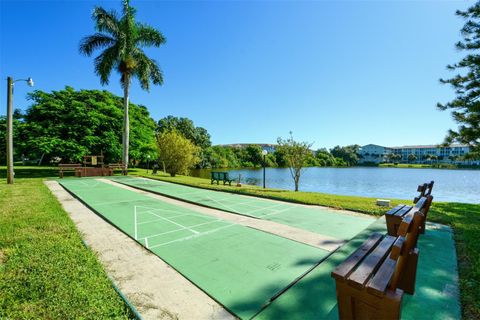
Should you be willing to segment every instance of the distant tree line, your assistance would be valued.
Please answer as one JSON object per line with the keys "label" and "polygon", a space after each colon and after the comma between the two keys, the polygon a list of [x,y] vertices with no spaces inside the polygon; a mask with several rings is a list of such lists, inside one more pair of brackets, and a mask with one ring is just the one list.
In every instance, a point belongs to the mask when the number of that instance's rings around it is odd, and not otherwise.
{"label": "distant tree line", "polygon": [[[37,90],[29,94],[28,99],[33,103],[23,114],[20,110],[15,110],[14,133],[14,159],[29,164],[69,163],[82,161],[84,155],[97,155],[104,154],[106,162],[120,162],[122,157],[122,139],[123,99],[107,91],[91,90],[83,90],[77,91],[67,85],[66,89],[49,93]],[[131,104],[129,112],[131,117],[130,148],[129,152],[131,164],[137,164],[146,160],[148,156],[155,158],[158,154],[154,131],[156,126],[146,107],[139,105]],[[5,117],[1,117],[0,122],[0,163],[5,163]]]}
{"label": "distant tree line", "polygon": [[[77,90],[67,86],[63,90],[48,92],[37,90],[27,96],[31,104],[24,112],[16,110],[14,116],[14,157],[16,161],[22,161],[26,164],[44,164],[81,162],[84,155],[104,155],[106,162],[120,162],[122,158],[122,139],[123,99],[105,90]],[[195,152],[188,164],[197,168],[221,168],[262,167],[264,159],[261,146],[252,144],[245,147],[212,146],[210,134],[205,128],[195,126],[192,120],[184,117],[168,116],[158,121],[152,120],[147,107],[131,103],[129,112],[131,119],[131,137],[129,154],[130,164],[134,166],[144,162],[148,159],[159,159],[166,150],[160,142],[166,142],[165,133],[176,132],[173,137],[178,140],[178,136],[187,139],[195,148],[188,146],[188,150]],[[358,145],[342,147],[337,146],[329,150],[323,148],[311,152],[305,157],[304,166],[352,166],[358,162]],[[269,167],[288,167],[288,160],[284,149],[278,148],[272,153],[268,153],[265,158],[265,165]],[[0,163],[5,163],[5,117],[0,117]],[[177,145],[186,146],[182,141],[176,141]]]}

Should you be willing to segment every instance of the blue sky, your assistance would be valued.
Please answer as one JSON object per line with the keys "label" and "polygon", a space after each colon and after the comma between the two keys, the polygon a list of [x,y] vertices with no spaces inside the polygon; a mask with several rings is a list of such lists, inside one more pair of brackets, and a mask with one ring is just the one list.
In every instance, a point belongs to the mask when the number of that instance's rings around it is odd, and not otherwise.
{"label": "blue sky", "polygon": [[[439,83],[438,78],[453,75],[444,67],[459,60],[461,55],[453,46],[460,38],[461,19],[454,14],[456,9],[466,9],[474,1],[393,1],[241,2],[183,2],[139,1],[132,0],[131,5],[137,8],[137,19],[161,30],[167,39],[166,46],[146,51],[159,62],[164,72],[165,84],[161,87],[153,87],[149,93],[141,90],[135,80],[131,92],[131,102],[147,105],[155,121],[167,115],[186,116],[209,131],[214,144],[246,142],[257,143],[274,143],[279,136],[285,137],[292,130],[296,139],[313,142],[315,148],[358,143],[362,145],[372,143],[390,146],[396,145],[440,143],[448,129],[456,126],[449,113],[438,111],[435,105],[453,98],[453,90]],[[112,73],[110,84],[103,88],[93,71],[93,59],[78,54],[78,45],[81,38],[94,32],[91,13],[95,5],[121,10],[121,1],[0,1],[0,77],[4,80],[8,74],[17,79],[30,76],[35,80],[35,88],[44,91],[59,90],[69,85],[77,89],[105,89],[122,96],[118,74]],[[24,109],[30,105],[25,97],[30,88],[20,82],[15,89],[14,107]],[[0,114],[6,114],[5,82],[0,89]]]}

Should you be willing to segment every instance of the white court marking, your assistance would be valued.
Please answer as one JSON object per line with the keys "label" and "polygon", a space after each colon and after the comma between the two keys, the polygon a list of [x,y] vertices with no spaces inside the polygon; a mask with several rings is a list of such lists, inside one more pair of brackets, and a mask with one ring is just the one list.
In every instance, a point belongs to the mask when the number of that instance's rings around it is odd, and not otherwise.
{"label": "white court marking", "polygon": [[[248,212],[250,213],[257,212],[263,210],[277,211],[272,208],[276,208],[280,206],[282,206],[285,204],[278,204],[268,207],[259,208]],[[290,209],[289,207],[288,209]]]}
{"label": "white court marking", "polygon": [[210,230],[203,233],[200,233],[189,236],[182,238],[170,241],[152,246],[149,248],[152,249],[158,247],[167,245],[173,243],[183,241],[185,241],[211,234],[220,230],[237,225],[235,224],[230,224],[225,226]]}
{"label": "white court marking", "polygon": [[243,213],[239,212],[224,204],[223,204],[220,202],[214,199],[209,196],[206,197],[213,201],[221,205],[229,210],[238,214],[242,214]]}
{"label": "white court marking", "polygon": [[[164,232],[157,234],[151,235],[138,239],[139,240],[150,239],[167,234],[173,233],[184,230],[188,230],[187,226],[183,228],[181,228],[169,231]],[[202,223],[195,225],[189,227],[192,228],[200,226],[217,222],[223,222],[224,220],[219,219],[211,221]],[[201,232],[196,232],[199,234],[201,234]]]}
{"label": "white court marking", "polygon": [[[148,213],[158,217],[159,218],[171,223],[178,226],[182,228],[184,228],[192,232],[193,233],[197,234],[200,233],[196,231],[191,229],[190,228],[176,222],[169,219],[156,214],[150,211]],[[135,213],[136,211],[136,205],[135,207]]]}

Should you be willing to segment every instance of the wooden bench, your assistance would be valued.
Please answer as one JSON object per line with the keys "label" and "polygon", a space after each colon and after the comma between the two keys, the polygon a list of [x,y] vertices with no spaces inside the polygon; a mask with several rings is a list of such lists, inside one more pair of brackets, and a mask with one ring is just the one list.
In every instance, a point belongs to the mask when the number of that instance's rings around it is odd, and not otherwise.
{"label": "wooden bench", "polygon": [[432,180],[430,183],[426,183],[418,186],[417,191],[420,192],[420,195],[414,198],[415,206],[406,205],[402,204],[398,205],[390,210],[385,214],[387,226],[387,231],[389,235],[396,236],[398,228],[403,217],[414,208],[417,210],[421,210],[424,216],[424,220],[420,227],[420,231],[422,234],[425,233],[425,224],[430,207],[433,200],[433,196],[431,194],[434,182]]}
{"label": "wooden bench", "polygon": [[226,185],[226,183],[229,183],[230,187],[232,181],[235,181],[235,179],[230,179],[229,174],[228,172],[213,172],[212,170],[211,175],[211,184],[214,184],[215,180],[217,182],[217,186],[221,180],[222,182],[223,180],[223,185]]}
{"label": "wooden bench", "polygon": [[62,178],[64,177],[64,172],[76,172],[77,167],[78,168],[80,168],[83,166],[80,164],[60,164],[58,165],[59,171],[59,177]]}
{"label": "wooden bench", "polygon": [[112,176],[114,171],[110,168],[106,167],[82,167],[80,168],[76,168],[75,171],[75,175],[79,177],[84,177],[103,176]]}
{"label": "wooden bench", "polygon": [[401,305],[404,292],[410,294],[414,293],[419,250],[416,246],[420,225],[423,219],[423,214],[419,211],[411,211],[402,218],[397,237],[375,233],[371,236],[350,256],[331,273],[336,282],[336,290],[338,305],[339,319],[401,319]]}
{"label": "wooden bench", "polygon": [[127,175],[128,173],[127,166],[125,164],[121,163],[112,163],[107,165],[107,168],[111,169],[113,173],[113,170],[121,170],[123,175]]}
{"label": "wooden bench", "polygon": [[425,224],[429,209],[433,200],[433,195],[427,195],[429,196],[420,198],[414,206],[405,205],[401,204],[392,209],[385,214],[386,219],[387,231],[388,235],[396,236],[401,222],[405,215],[412,211],[421,211],[424,217],[424,218],[420,226],[420,233],[424,234],[425,230]]}

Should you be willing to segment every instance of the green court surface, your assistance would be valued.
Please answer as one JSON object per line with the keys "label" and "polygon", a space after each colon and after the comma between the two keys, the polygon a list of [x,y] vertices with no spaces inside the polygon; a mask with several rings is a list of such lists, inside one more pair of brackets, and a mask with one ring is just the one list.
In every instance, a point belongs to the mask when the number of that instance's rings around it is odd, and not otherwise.
{"label": "green court surface", "polygon": [[[420,237],[418,245],[419,251],[419,260],[416,283],[415,296],[404,295],[402,306],[402,319],[414,320],[419,319],[439,320],[450,319],[461,319],[459,296],[457,262],[452,230],[444,226],[434,228],[427,226],[426,233]],[[272,320],[270,319],[287,320],[325,319],[337,320],[338,316],[335,283],[330,274],[336,266],[340,264],[368,238],[372,232],[386,233],[385,219],[381,218],[325,260],[317,267],[298,282],[261,312],[255,319]]]}
{"label": "green court surface", "polygon": [[225,211],[261,219],[268,220],[306,230],[319,234],[341,240],[349,240],[366,228],[376,220],[372,217],[349,214],[338,210],[316,207],[312,207],[254,197],[197,188],[150,179],[145,178],[123,177],[110,178],[114,181],[130,186],[185,201]]}
{"label": "green court surface", "polygon": [[275,297],[300,277],[304,275],[329,255],[327,251],[261,231],[224,221],[189,209],[164,202],[151,197],[92,179],[67,178],[59,181],[61,185],[105,219],[157,255],[234,314],[243,319],[250,319],[263,309]]}

